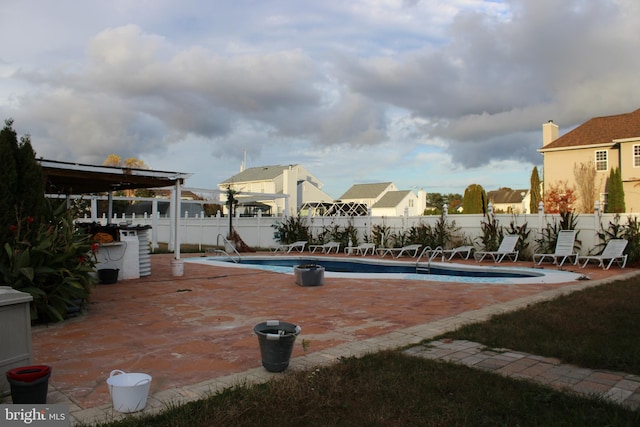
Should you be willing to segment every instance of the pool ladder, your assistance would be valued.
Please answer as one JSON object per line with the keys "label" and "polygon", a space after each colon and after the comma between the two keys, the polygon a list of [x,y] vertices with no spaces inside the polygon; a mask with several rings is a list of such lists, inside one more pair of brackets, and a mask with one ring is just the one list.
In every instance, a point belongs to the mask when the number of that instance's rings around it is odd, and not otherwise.
{"label": "pool ladder", "polygon": [[[211,250],[207,250],[207,253],[214,253],[220,256],[225,256],[236,263],[240,263],[241,259],[240,253],[236,250],[235,246],[222,234],[218,234],[216,241],[216,249]],[[217,249],[222,248],[224,249]]]}
{"label": "pool ladder", "polygon": [[[430,274],[431,264],[434,258],[442,254],[443,250],[441,246],[437,246],[434,250],[429,246],[425,246],[417,259],[416,264],[416,273]],[[427,256],[427,261],[426,265],[424,264],[420,264],[420,260],[425,256]]]}

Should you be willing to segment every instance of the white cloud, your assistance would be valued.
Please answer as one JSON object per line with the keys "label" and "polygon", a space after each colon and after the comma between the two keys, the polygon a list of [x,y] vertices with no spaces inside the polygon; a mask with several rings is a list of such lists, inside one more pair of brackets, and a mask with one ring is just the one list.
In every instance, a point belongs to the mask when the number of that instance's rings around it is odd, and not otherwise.
{"label": "white cloud", "polygon": [[56,159],[100,162],[110,153],[141,158],[154,167],[192,172],[195,187],[221,180],[236,172],[246,148],[252,165],[302,163],[338,194],[355,182],[392,181],[410,186],[466,186],[486,178],[487,185],[512,186],[527,181],[533,164],[539,164],[540,125],[551,118],[565,130],[595,116],[629,112],[640,106],[638,17],[640,4],[634,0],[569,1],[485,0],[371,0],[312,2],[277,0],[271,2],[223,1],[209,3],[193,0],[173,1],[61,2],[7,0],[2,10],[6,23],[0,30],[3,39],[12,40],[0,55],[0,107],[6,117],[14,117],[17,131],[31,134],[37,154]]}

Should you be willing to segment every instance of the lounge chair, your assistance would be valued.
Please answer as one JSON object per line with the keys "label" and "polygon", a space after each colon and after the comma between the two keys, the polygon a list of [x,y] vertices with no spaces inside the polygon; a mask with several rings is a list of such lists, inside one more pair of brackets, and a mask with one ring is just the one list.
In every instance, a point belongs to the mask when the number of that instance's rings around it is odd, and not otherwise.
{"label": "lounge chair", "polygon": [[372,256],[375,252],[375,244],[373,243],[363,243],[357,246],[345,248],[345,254],[349,255],[353,254],[358,255],[365,256],[368,252],[370,249]]}
{"label": "lounge chair", "polygon": [[429,263],[433,261],[436,257],[441,256],[443,256],[442,247],[438,246],[434,248],[432,248],[429,246],[425,246],[422,250],[419,257],[418,258],[418,262],[424,259],[428,260]]}
{"label": "lounge chair", "polygon": [[[584,261],[582,268],[586,267],[587,263],[590,261],[598,261],[600,266],[604,269],[608,270],[614,261],[622,268],[626,267],[627,256],[624,252],[629,240],[623,239],[610,239],[603,251],[600,255],[583,256],[579,256],[577,262],[580,263]],[[608,264],[604,267],[607,260]]]}
{"label": "lounge chair", "polygon": [[490,256],[494,262],[499,263],[506,258],[508,258],[514,262],[517,261],[519,251],[516,251],[515,248],[519,238],[516,234],[504,236],[502,241],[497,251],[475,251],[474,256],[476,262],[481,262],[485,257]]}
{"label": "lounge chair", "polygon": [[466,245],[450,249],[445,249],[441,250],[442,258],[443,262],[444,260],[450,261],[455,255],[459,255],[463,259],[467,260],[471,256],[472,252],[475,248],[471,245]]}
{"label": "lounge chair", "polygon": [[321,250],[321,253],[331,253],[332,250],[335,250],[335,254],[339,252],[340,244],[339,242],[332,241],[324,244],[314,245],[310,245],[309,248],[311,252],[311,253],[315,253],[317,249]]}
{"label": "lounge chair", "polygon": [[300,252],[303,252],[307,243],[307,241],[299,241],[289,244],[281,244],[276,247],[273,251],[273,253],[278,253],[276,252],[280,251],[284,253],[289,253],[293,251],[294,249]]}
{"label": "lounge chair", "polygon": [[[413,245],[408,245],[401,248],[378,248],[378,254],[383,257],[388,254],[392,255],[392,257],[397,258],[401,256],[406,253],[413,257],[416,257],[421,246],[420,244],[411,244]],[[413,252],[413,254],[410,253]]]}
{"label": "lounge chair", "polygon": [[578,253],[574,252],[574,247],[576,235],[575,230],[561,230],[558,234],[554,254],[534,254],[533,259],[534,263],[538,259],[537,265],[539,265],[546,259],[552,260],[554,265],[558,265],[558,268],[562,267],[565,261],[573,259],[573,265],[577,262]]}

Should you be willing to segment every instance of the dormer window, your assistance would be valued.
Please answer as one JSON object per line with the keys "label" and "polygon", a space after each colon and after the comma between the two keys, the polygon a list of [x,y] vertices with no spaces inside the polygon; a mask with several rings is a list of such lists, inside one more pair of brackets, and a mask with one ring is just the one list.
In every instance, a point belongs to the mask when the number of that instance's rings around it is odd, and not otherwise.
{"label": "dormer window", "polygon": [[607,171],[608,169],[608,152],[605,150],[600,150],[595,152],[595,161],[596,171]]}

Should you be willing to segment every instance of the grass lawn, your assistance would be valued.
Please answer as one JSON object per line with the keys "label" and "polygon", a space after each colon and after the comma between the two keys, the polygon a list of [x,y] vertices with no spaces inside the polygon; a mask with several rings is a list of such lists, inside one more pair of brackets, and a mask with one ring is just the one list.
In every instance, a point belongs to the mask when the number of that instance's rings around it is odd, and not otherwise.
{"label": "grass lawn", "polygon": [[[445,426],[640,426],[640,413],[597,399],[589,399],[561,393],[540,385],[458,365],[427,360],[407,355],[398,350],[381,352],[360,358],[346,358],[331,366],[308,371],[287,372],[282,378],[257,386],[238,386],[197,402],[168,408],[160,414],[141,418],[131,417],[105,426]],[[450,338],[474,340],[490,347],[501,347],[559,358],[566,362],[588,367],[624,371],[640,375],[640,292],[639,279],[629,279],[579,292],[512,313],[496,316],[486,322],[468,326],[445,335]]]}

